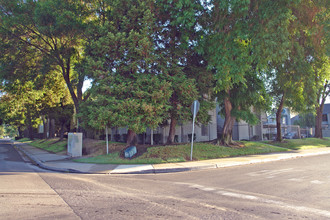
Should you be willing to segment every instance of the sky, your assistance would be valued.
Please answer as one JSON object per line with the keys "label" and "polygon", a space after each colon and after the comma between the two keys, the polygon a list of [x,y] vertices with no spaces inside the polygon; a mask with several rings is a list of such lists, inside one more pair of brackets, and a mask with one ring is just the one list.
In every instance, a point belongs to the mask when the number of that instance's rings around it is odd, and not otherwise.
{"label": "sky", "polygon": [[87,89],[91,87],[91,84],[92,80],[85,80],[83,85],[82,92],[83,90],[83,94]]}

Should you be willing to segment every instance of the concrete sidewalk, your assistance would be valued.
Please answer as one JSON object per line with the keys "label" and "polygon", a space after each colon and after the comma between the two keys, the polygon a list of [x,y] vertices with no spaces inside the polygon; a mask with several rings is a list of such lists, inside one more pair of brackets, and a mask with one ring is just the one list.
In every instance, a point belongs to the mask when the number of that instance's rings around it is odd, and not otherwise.
{"label": "concrete sidewalk", "polygon": [[103,164],[99,164],[81,163],[73,162],[71,157],[67,155],[50,153],[46,151],[24,144],[17,142],[13,142],[13,146],[24,154],[35,164],[44,169],[61,172],[81,173],[98,174],[130,174],[153,173],[162,173],[177,172],[226,167],[243,165],[266,162],[295,158],[299,157],[320,155],[325,154],[330,154],[330,147],[326,148],[318,148],[314,149],[293,151],[280,153],[276,153],[257,155],[253,155],[236,157],[199,161],[185,162],[177,163],[137,165],[125,165]]}

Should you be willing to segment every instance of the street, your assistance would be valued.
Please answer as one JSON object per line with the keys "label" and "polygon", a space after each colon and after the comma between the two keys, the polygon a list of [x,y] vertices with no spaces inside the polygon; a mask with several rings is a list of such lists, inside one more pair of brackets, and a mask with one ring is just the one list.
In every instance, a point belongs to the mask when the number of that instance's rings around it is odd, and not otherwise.
{"label": "street", "polygon": [[330,219],[330,155],[313,156],[287,160],[226,168],[188,172],[161,174],[118,175],[109,175],[57,173],[43,170],[33,165],[18,154],[9,141],[1,140],[0,147],[0,219],[145,219]]}

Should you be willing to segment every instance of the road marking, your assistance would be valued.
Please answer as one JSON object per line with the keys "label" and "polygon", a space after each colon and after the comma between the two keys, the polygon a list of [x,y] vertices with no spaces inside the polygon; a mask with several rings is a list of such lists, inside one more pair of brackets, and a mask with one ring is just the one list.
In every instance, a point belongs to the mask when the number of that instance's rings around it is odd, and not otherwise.
{"label": "road marking", "polygon": [[296,178],[292,178],[288,180],[290,181],[299,182],[303,182],[305,180],[297,178]]}
{"label": "road marking", "polygon": [[215,191],[215,189],[213,188],[202,188],[203,191]]}
{"label": "road marking", "polygon": [[[274,178],[276,175],[284,173],[293,171],[295,169],[291,168],[286,168],[288,169],[274,170],[262,170],[260,171],[247,173],[246,175],[254,177],[259,176],[266,176],[266,178]],[[296,169],[295,171],[297,171]]]}
{"label": "road marking", "polygon": [[[257,202],[270,204],[272,205],[276,205],[282,208],[286,209],[290,209],[301,212],[302,211],[324,216],[330,218],[330,211],[313,208],[302,206],[293,205],[288,203],[283,202],[270,199],[265,199],[258,196],[240,193],[236,193],[224,190],[218,190],[217,193],[224,196],[241,199],[250,200]],[[187,185],[191,188],[201,189],[206,189],[209,187],[202,186],[197,184],[177,182],[174,184],[183,185]]]}
{"label": "road marking", "polygon": [[323,184],[324,182],[318,180],[314,180],[312,181],[311,182],[311,183],[316,184]]}
{"label": "road marking", "polygon": [[190,188],[194,188],[199,189],[203,188],[203,186],[197,184],[193,184],[193,185],[188,184]]}
{"label": "road marking", "polygon": [[217,193],[225,196],[233,197],[243,199],[256,200],[260,199],[258,197],[250,195],[247,195],[236,193],[224,191],[217,191]]}
{"label": "road marking", "polygon": [[196,184],[192,184],[194,185],[190,185],[187,187],[199,189],[205,191],[215,191],[215,189],[214,188],[206,187]]}

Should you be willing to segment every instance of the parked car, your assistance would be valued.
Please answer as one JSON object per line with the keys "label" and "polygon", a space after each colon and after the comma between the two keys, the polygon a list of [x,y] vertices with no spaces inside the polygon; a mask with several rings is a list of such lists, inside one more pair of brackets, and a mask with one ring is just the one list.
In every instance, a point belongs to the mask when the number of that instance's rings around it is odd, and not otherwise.
{"label": "parked car", "polygon": [[302,138],[307,138],[307,135],[305,134],[301,134],[301,138],[304,139]]}
{"label": "parked car", "polygon": [[285,139],[292,139],[296,138],[296,134],[292,132],[290,132],[286,134],[282,137]]}

